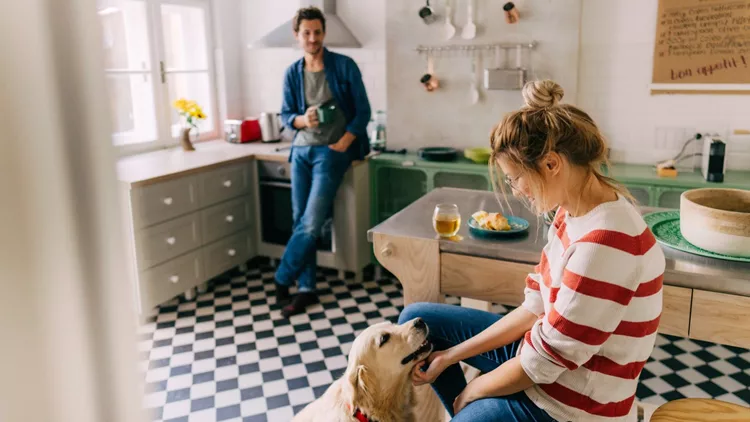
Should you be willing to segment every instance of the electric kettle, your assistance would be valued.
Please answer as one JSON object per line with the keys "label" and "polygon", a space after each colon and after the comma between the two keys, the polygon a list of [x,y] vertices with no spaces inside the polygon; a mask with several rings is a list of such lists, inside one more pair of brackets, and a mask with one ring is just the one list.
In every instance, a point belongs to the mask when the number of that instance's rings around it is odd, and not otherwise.
{"label": "electric kettle", "polygon": [[269,112],[261,112],[259,118],[259,122],[261,130],[261,141],[267,143],[279,142],[281,138],[281,129],[279,113]]}

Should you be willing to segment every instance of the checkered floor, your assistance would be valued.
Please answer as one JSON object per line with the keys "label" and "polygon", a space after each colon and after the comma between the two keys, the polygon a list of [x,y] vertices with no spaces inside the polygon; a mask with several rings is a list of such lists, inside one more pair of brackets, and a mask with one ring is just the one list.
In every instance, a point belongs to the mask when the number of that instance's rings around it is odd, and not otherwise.
{"label": "checkered floor", "polygon": [[[146,380],[145,404],[154,421],[184,422],[230,421],[234,422],[287,421],[305,405],[321,395],[333,380],[341,376],[346,366],[346,356],[356,335],[372,323],[388,320],[395,321],[404,304],[399,282],[389,278],[374,281],[371,273],[366,275],[364,284],[355,285],[352,277],[343,282],[336,271],[319,270],[320,303],[311,308],[308,314],[295,316],[288,320],[281,317],[273,291],[273,268],[266,263],[256,263],[244,274],[225,275],[213,281],[208,291],[191,301],[177,299],[165,304],[141,327],[139,348]],[[684,397],[710,397],[745,405],[750,404],[750,351],[742,349],[660,335],[656,347],[642,374],[637,393],[639,400],[655,404]],[[495,309],[501,313],[508,310],[498,305]],[[458,298],[450,298],[448,303],[458,303]]]}

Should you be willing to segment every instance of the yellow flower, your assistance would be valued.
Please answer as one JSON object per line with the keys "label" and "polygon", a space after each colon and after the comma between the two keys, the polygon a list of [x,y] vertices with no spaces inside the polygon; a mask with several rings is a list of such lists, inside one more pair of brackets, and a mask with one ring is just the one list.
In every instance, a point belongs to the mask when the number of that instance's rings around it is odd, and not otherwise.
{"label": "yellow flower", "polygon": [[187,104],[187,100],[183,99],[185,98],[181,98],[176,100],[173,102],[173,107],[178,110],[183,111],[185,111]]}

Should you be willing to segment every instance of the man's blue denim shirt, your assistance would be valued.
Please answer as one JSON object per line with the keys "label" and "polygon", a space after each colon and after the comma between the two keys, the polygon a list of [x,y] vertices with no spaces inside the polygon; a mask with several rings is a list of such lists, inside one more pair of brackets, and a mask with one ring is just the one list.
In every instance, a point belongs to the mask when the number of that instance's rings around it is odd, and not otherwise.
{"label": "man's blue denim shirt", "polygon": [[[346,118],[347,124],[346,130],[357,137],[347,151],[352,160],[362,160],[370,151],[367,127],[371,117],[371,109],[360,71],[354,60],[347,56],[330,51],[324,48],[323,59],[326,78],[334,98],[342,109]],[[304,57],[294,63],[286,70],[283,88],[283,99],[281,111],[281,119],[287,130],[297,130],[293,125],[294,119],[298,116],[304,114],[306,110],[304,88]]]}

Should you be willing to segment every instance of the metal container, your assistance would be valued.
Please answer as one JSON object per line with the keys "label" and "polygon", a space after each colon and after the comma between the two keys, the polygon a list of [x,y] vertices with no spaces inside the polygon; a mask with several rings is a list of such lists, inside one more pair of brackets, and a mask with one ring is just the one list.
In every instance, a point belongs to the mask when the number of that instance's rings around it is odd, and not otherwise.
{"label": "metal container", "polygon": [[242,121],[238,120],[225,120],[224,125],[224,137],[227,142],[233,143],[237,143],[241,142],[241,129]]}
{"label": "metal container", "polygon": [[494,69],[485,69],[484,76],[484,87],[488,90],[521,90],[527,81],[527,73],[526,69],[510,69],[496,68]]}
{"label": "metal container", "polygon": [[259,121],[261,130],[261,138],[262,142],[276,142],[280,141],[281,135],[281,126],[279,120],[279,114],[272,112],[262,112],[259,117]]}

